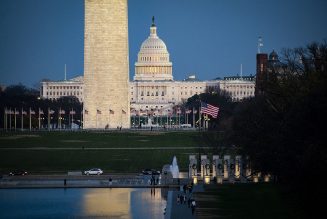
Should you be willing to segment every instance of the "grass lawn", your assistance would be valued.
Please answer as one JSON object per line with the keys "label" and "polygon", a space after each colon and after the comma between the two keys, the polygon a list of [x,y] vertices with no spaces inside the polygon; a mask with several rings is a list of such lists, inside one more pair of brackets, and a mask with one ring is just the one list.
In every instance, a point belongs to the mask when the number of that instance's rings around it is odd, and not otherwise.
{"label": "grass lawn", "polygon": [[[187,171],[189,154],[205,154],[212,155],[214,149],[201,149],[193,147],[203,146],[208,147],[209,145],[202,140],[202,135],[198,132],[112,132],[108,133],[88,132],[30,132],[18,133],[0,133],[0,172],[5,173],[13,169],[24,169],[32,173],[45,173],[66,172],[72,170],[83,170],[94,167],[98,167],[109,173],[129,173],[133,172],[137,173],[146,168],[152,168],[161,169],[164,164],[168,164],[172,162],[173,156],[177,157],[178,163],[182,171]],[[171,149],[163,149],[161,148],[171,147]]]}
{"label": "grass lawn", "polygon": [[301,210],[298,206],[297,200],[293,199],[281,190],[280,186],[273,184],[233,184],[229,185],[210,185],[205,187],[205,192],[196,194],[197,206],[197,218],[227,218],[231,219],[236,218],[275,218],[301,218]]}

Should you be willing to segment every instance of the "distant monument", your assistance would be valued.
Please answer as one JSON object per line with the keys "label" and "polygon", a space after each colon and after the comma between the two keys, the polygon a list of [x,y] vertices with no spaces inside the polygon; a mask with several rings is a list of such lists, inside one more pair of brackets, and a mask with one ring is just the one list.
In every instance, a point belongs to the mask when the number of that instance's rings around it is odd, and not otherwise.
{"label": "distant monument", "polygon": [[84,53],[84,120],[83,129],[94,129],[115,128],[119,127],[126,128],[130,128],[130,106],[128,90],[129,75],[128,38],[127,0],[85,0],[85,20]]}

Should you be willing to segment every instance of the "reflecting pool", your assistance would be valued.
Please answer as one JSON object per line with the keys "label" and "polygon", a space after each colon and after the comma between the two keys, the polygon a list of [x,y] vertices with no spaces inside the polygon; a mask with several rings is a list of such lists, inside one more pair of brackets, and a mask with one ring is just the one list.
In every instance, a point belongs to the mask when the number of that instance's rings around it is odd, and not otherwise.
{"label": "reflecting pool", "polygon": [[106,188],[78,189],[71,188],[67,189],[0,189],[0,218],[117,218],[121,219],[138,218],[164,218],[164,209],[166,206],[166,199],[168,190],[158,188],[154,189],[146,188],[142,189],[140,188]]}

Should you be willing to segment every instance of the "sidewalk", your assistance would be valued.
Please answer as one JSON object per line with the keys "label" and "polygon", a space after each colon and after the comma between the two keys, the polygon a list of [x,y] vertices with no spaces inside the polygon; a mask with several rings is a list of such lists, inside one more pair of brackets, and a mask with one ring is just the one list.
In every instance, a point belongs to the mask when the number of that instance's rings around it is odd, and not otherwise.
{"label": "sidewalk", "polygon": [[[196,208],[194,213],[192,216],[192,211],[191,206],[189,209],[187,201],[186,202],[185,204],[177,203],[177,197],[179,193],[180,195],[184,194],[183,191],[169,191],[167,201],[167,206],[166,210],[165,219],[181,219],[179,218],[195,219],[196,217]],[[203,191],[203,187],[200,185],[198,185],[193,187],[193,191],[190,195],[187,191],[186,194],[186,201],[189,197],[193,197],[193,193],[196,192]]]}

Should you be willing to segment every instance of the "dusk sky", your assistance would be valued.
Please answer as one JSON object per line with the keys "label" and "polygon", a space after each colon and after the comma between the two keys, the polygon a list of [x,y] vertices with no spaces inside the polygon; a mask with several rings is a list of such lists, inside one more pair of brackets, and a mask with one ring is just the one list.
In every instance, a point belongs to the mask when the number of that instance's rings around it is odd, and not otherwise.
{"label": "dusk sky", "polygon": [[[321,42],[327,38],[327,0],[193,0],[129,0],[129,30],[130,80],[134,75],[134,66],[141,44],[148,36],[152,16],[155,16],[159,37],[166,43],[173,66],[173,75],[175,80],[182,80],[190,74],[196,74],[198,78],[205,80],[239,74],[241,64],[243,64],[243,75],[255,74],[255,55],[257,51],[257,41],[259,36],[263,37],[264,44],[263,51],[268,53],[275,49],[278,53],[283,48],[291,48],[303,46],[313,41]],[[0,84],[8,85],[22,83],[31,87],[42,79],[60,80],[64,79],[64,65],[67,64],[67,72],[68,78],[83,74],[84,18],[84,0],[0,0]]]}

